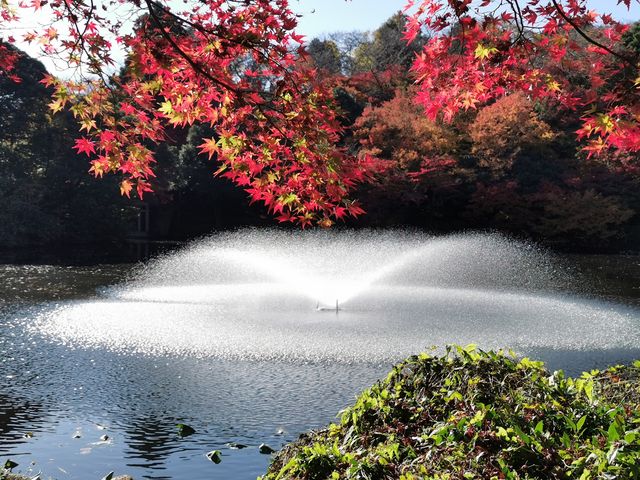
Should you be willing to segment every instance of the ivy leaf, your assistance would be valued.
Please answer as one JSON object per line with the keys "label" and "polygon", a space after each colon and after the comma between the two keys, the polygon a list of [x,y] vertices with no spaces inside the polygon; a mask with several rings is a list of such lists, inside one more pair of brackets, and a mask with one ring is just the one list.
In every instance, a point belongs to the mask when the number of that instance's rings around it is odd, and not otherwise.
{"label": "ivy leaf", "polygon": [[178,435],[181,437],[186,437],[192,435],[196,433],[196,430],[190,426],[185,424],[180,423],[176,425],[178,431]]}
{"label": "ivy leaf", "polygon": [[222,462],[221,453],[219,450],[214,450],[212,451],[207,453],[206,455],[209,460],[216,464],[220,464]]}

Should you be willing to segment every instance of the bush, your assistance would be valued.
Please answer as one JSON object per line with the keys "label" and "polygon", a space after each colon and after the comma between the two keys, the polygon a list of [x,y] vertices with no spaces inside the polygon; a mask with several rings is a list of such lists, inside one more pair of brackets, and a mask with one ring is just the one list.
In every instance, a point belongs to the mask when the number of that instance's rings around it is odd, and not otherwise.
{"label": "bush", "polygon": [[445,355],[440,357],[423,354],[411,357],[393,368],[387,378],[361,394],[354,405],[343,412],[340,423],[302,437],[277,455],[263,480],[376,479],[566,479],[625,479],[640,478],[640,361],[629,367],[615,367],[608,370],[585,373],[578,379],[566,378],[562,372],[548,373],[541,362],[515,358],[512,354],[479,351],[472,347],[448,347]]}
{"label": "bush", "polygon": [[622,197],[611,195],[604,195],[592,188],[576,190],[569,186],[563,185],[559,186],[544,181],[535,192],[528,192],[514,181],[486,184],[479,183],[469,202],[465,215],[468,220],[479,226],[488,226],[521,235],[525,234],[540,242],[556,247],[569,246],[574,249],[579,248],[604,248],[611,247],[616,239],[623,237],[628,223],[634,216],[634,211],[626,206]]}

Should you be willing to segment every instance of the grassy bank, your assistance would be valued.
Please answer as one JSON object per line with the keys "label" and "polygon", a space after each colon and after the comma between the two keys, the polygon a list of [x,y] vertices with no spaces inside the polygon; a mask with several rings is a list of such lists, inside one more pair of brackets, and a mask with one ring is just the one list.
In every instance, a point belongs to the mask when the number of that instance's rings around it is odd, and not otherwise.
{"label": "grassy bank", "polygon": [[387,378],[361,394],[354,405],[343,412],[340,421],[323,430],[309,433],[282,450],[275,458],[264,480],[377,479],[509,479],[640,479],[640,363],[585,373],[577,379],[567,378],[561,372],[549,373],[541,363],[499,352],[484,352],[471,347],[450,347],[444,356],[421,355],[412,357],[393,368]]}

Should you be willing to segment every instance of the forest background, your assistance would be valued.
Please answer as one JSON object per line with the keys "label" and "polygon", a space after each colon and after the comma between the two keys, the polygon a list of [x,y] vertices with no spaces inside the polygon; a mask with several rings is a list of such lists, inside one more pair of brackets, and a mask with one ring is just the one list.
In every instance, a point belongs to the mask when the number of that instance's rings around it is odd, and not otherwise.
{"label": "forest background", "polygon": [[[640,243],[640,163],[635,159],[609,161],[606,155],[589,156],[575,135],[581,124],[580,113],[547,108],[518,92],[477,110],[472,108],[447,125],[428,120],[423,107],[415,104],[414,77],[410,67],[427,39],[425,34],[408,45],[404,37],[407,18],[399,12],[373,32],[342,32],[309,41],[307,62],[332,83],[340,108],[341,143],[352,155],[376,159],[369,180],[358,186],[353,196],[358,199],[367,214],[337,223],[335,227],[411,227],[439,234],[464,230],[494,230],[563,250],[597,252],[634,251]],[[88,175],[86,157],[72,150],[79,126],[70,112],[53,115],[50,110],[52,90],[40,82],[46,71],[40,62],[24,54],[15,67],[20,83],[0,77],[0,248],[11,252],[17,249],[73,250],[83,245],[105,251],[118,251],[130,239],[183,241],[218,230],[250,226],[271,226],[279,223],[260,205],[251,205],[247,193],[224,178],[214,177],[217,162],[200,151],[201,138],[212,135],[203,124],[173,128],[169,140],[154,147],[156,160],[154,190],[141,201],[120,196],[117,178],[96,179]],[[623,36],[624,47],[640,55],[640,26],[635,25]]]}

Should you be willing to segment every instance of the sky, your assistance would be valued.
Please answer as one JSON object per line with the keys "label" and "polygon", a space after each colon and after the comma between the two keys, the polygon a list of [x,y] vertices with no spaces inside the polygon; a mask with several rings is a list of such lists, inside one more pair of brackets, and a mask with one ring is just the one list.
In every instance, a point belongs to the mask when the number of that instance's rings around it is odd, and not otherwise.
{"label": "sky", "polygon": [[[306,35],[309,39],[322,36],[336,31],[374,30],[388,18],[404,7],[406,0],[290,0],[290,5],[294,11],[304,16],[299,21],[299,33]],[[640,20],[640,4],[634,2],[630,11],[623,6],[615,6],[616,0],[589,0],[590,7],[599,12],[610,12],[618,19],[626,21],[633,21]]]}

